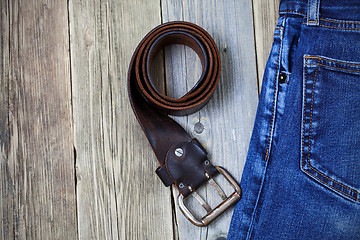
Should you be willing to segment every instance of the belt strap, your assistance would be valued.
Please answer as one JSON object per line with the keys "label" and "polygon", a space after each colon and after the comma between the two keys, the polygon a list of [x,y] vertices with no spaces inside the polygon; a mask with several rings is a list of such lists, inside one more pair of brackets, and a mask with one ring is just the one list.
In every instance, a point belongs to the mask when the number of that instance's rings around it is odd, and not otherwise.
{"label": "belt strap", "polygon": [[[192,138],[180,125],[170,118],[167,114],[176,115],[188,115],[201,109],[210,99],[218,83],[220,74],[220,55],[215,43],[211,37],[205,30],[194,24],[186,22],[170,22],[161,25],[149,32],[142,40],[137,47],[131,60],[128,75],[128,89],[131,105],[138,121],[151,145],[160,164],[156,172],[166,186],[174,184],[181,194],[181,199],[185,198],[218,173],[220,169],[212,165],[208,159],[206,150],[197,140]],[[193,88],[181,98],[175,99],[164,95],[155,88],[151,78],[150,68],[153,60],[157,53],[166,46],[172,44],[181,44],[192,48],[200,58],[203,71],[199,80]],[[207,204],[206,209],[211,210]]]}

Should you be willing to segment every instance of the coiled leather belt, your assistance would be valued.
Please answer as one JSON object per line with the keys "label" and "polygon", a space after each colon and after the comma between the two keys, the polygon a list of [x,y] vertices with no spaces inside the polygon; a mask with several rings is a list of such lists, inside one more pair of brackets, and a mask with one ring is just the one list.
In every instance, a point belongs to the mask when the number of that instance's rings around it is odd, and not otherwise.
{"label": "coiled leather belt", "polygon": [[[156,27],[145,36],[136,49],[131,60],[128,75],[128,89],[130,101],[135,115],[152,147],[161,166],[155,171],[166,187],[175,184],[180,193],[178,199],[180,209],[191,222],[198,226],[206,226],[229,207],[240,199],[241,189],[231,176],[221,167],[213,166],[207,158],[207,153],[204,147],[195,139],[190,136],[180,125],[170,118],[167,114],[176,115],[188,115],[201,109],[210,99],[218,83],[220,74],[220,56],[215,43],[211,37],[205,30],[194,24],[186,22],[169,22]],[[150,68],[153,60],[157,53],[166,46],[173,44],[181,44],[192,48],[197,54],[201,61],[203,72],[198,82],[189,92],[179,99],[175,99],[167,96],[158,91],[152,82]],[[206,182],[209,182],[218,192],[223,202],[213,209],[195,191]],[[208,212],[206,216],[199,220],[195,218],[185,205],[183,200],[191,194],[195,197]],[[222,189],[214,182],[213,177],[220,172],[235,190],[230,196],[226,196]]]}

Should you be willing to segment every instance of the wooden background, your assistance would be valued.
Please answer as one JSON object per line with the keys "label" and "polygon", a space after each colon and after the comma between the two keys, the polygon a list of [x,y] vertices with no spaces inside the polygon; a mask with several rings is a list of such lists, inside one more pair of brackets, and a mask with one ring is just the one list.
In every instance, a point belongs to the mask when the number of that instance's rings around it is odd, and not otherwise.
{"label": "wooden background", "polygon": [[[54,0],[5,0],[1,2],[0,75],[0,203],[0,239],[184,239],[225,240],[231,217],[231,210],[207,228],[195,227],[184,218],[176,206],[177,192],[173,189],[164,187],[154,172],[157,166],[155,157],[131,110],[128,99],[126,86],[128,65],[133,52],[138,43],[147,32],[164,21],[183,20],[193,22],[207,30],[213,37],[221,53],[222,69],[220,84],[208,105],[199,112],[189,116],[174,118],[207,148],[210,158],[214,164],[224,166],[240,182],[256,110],[262,75],[272,42],[272,36],[277,17],[278,0],[213,0],[209,1],[193,0],[91,0],[87,1],[77,0],[60,1]],[[172,46],[165,49],[154,68],[159,79],[158,85],[169,95],[178,97],[190,89],[201,73],[201,65],[196,55],[184,46]],[[212,205],[216,204],[217,198],[210,189],[204,188],[200,192]],[[204,129],[193,127],[199,121]],[[189,204],[194,207],[194,203],[190,200]]]}

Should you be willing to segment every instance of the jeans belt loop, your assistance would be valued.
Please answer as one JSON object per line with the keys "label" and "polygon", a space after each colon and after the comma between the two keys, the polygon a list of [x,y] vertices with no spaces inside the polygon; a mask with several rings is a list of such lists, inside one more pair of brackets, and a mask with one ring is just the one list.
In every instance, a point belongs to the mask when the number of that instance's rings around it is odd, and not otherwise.
{"label": "jeans belt loop", "polygon": [[319,14],[320,4],[320,0],[308,0],[308,4],[307,19],[307,25],[315,26],[319,26]]}

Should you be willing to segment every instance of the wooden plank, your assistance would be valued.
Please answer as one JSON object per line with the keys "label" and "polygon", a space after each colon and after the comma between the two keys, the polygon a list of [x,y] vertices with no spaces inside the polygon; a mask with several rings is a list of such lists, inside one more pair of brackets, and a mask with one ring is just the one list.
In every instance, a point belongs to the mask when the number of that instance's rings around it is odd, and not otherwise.
{"label": "wooden plank", "polygon": [[262,1],[264,0],[253,0],[254,18],[254,25],[256,48],[257,70],[258,74],[259,88],[259,93],[261,88],[263,76],[266,64],[271,48],[273,41],[273,37],[274,29],[276,25],[278,17],[278,12],[280,0]]}
{"label": "wooden plank", "polygon": [[0,158],[1,162],[0,169],[2,180],[0,192],[2,225],[0,229],[0,239],[77,239],[73,144],[69,58],[69,46],[67,4],[63,1],[41,0],[38,1],[2,1],[1,6],[1,49],[2,53],[1,76],[1,96],[0,143],[1,149]]}
{"label": "wooden plank", "polygon": [[[220,83],[212,99],[207,106],[198,112],[187,117],[175,117],[176,120],[205,146],[209,153],[209,157],[214,164],[224,166],[239,182],[246,156],[258,100],[255,51],[253,26],[252,5],[251,0],[232,1],[228,0],[196,1],[186,0],[182,1],[164,0],[162,4],[163,21],[183,20],[195,23],[207,30],[214,39],[221,53],[222,69]],[[167,94],[178,97],[189,90],[201,74],[201,64],[192,50],[182,46],[169,47],[165,52],[166,58]],[[186,220],[177,207],[176,211],[179,239],[225,239],[229,227],[232,214],[231,210],[207,228],[200,228],[196,227]],[[200,194],[214,207],[220,202],[220,198],[212,191],[211,187],[200,190]],[[190,208],[200,209],[199,205],[190,200]],[[224,179],[217,179],[222,186],[226,185]],[[200,122],[204,129],[198,124],[195,128],[195,124]]]}
{"label": "wooden plank", "polygon": [[[171,200],[167,190],[163,187],[153,172],[157,165],[155,158],[133,116],[128,104],[126,93],[126,70],[133,50],[143,35],[160,22],[160,2],[127,1],[123,3],[70,1],[72,48],[73,86],[76,133],[79,224],[80,238],[147,238],[172,238],[173,227],[163,223],[171,221]],[[66,4],[53,1],[17,2],[6,1],[1,6],[1,31],[0,130],[0,170],[2,178],[0,192],[2,224],[0,230],[0,239],[25,238],[76,238],[74,178],[70,96],[67,14]],[[192,2],[188,1],[162,1],[163,20],[187,20],[200,24],[214,36],[222,51],[223,70],[221,82],[230,80],[222,85],[208,106],[199,113],[183,118],[175,118],[207,147],[214,162],[228,168],[239,180],[251,130],[256,101],[252,101],[254,84],[251,63],[252,48],[241,42],[251,42],[252,33],[246,29],[252,20],[245,15],[250,8],[247,0],[236,4],[229,1]],[[272,42],[272,34],[277,18],[278,0],[268,1],[253,0],[254,11],[257,69],[260,85],[265,65]],[[170,79],[187,79],[193,84],[201,71],[200,64],[191,50],[180,47],[172,47],[167,50],[167,63],[168,94],[178,97],[191,87],[183,82],[175,83]],[[218,227],[196,230],[177,212],[178,233],[173,234],[183,239],[194,238],[194,231],[200,239],[209,239],[226,235],[230,214],[216,223]],[[205,129],[200,133],[196,133],[194,125],[200,121]],[[242,159],[235,163],[220,157]],[[210,190],[206,189],[202,193],[209,196]],[[147,21],[142,21],[139,15],[146,16]],[[219,141],[226,146],[216,146]],[[243,106],[238,102],[245,102],[248,106]],[[209,197],[208,202],[216,201]]]}
{"label": "wooden plank", "polygon": [[9,43],[9,33],[10,29],[9,18],[9,12],[8,7],[4,4],[0,4],[1,13],[0,24],[0,49],[1,53],[0,64],[0,133],[0,174],[1,178],[0,187],[0,200],[1,204],[0,211],[1,222],[0,229],[0,239],[14,239],[14,234],[13,227],[14,229],[13,214],[14,216],[13,202],[14,198],[13,193],[13,182],[11,178],[11,174],[9,171],[9,166],[8,162],[9,158],[9,149],[10,141],[9,136],[10,132],[9,125],[9,71],[10,64]]}
{"label": "wooden plank", "polygon": [[90,1],[70,0],[70,22],[72,79],[75,144],[77,155],[76,167],[77,175],[77,184],[79,239],[173,239],[171,196],[169,189],[165,188],[154,172],[158,164],[149,144],[146,139],[131,109],[127,93],[127,72],[131,57],[136,46],[147,32],[161,23],[160,6],[160,1],[156,0],[148,1],[137,0],[125,1],[104,1],[96,0]]}

